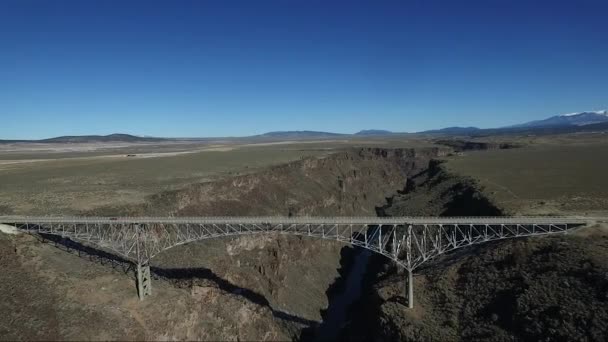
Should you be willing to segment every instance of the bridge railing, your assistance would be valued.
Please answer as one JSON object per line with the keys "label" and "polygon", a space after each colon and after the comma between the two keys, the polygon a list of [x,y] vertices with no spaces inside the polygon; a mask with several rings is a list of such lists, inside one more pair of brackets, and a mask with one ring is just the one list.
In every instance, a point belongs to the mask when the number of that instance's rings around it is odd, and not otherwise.
{"label": "bridge railing", "polygon": [[116,253],[137,263],[139,296],[149,295],[151,289],[149,263],[154,256],[173,247],[200,240],[222,237],[271,232],[304,236],[333,240],[368,249],[391,259],[408,271],[409,299],[414,294],[411,286],[412,272],[423,263],[437,256],[458,248],[489,241],[509,238],[566,232],[570,228],[591,222],[608,221],[605,217],[566,216],[504,217],[284,217],[276,216],[254,217],[45,217],[1,216],[0,223],[11,224],[30,232],[58,235],[98,246]]}
{"label": "bridge railing", "polygon": [[347,224],[402,224],[406,223],[415,224],[448,224],[457,223],[461,224],[472,223],[571,223],[583,223],[591,221],[608,221],[607,217],[563,216],[518,216],[456,217],[364,217],[331,217],[309,216],[288,217],[278,216],[263,216],[241,217],[237,216],[227,217],[76,217],[50,216],[46,217],[14,216],[0,216],[0,222],[5,223],[185,223],[200,223],[211,224],[238,223],[257,224],[268,223],[319,223],[330,224],[334,223]]}

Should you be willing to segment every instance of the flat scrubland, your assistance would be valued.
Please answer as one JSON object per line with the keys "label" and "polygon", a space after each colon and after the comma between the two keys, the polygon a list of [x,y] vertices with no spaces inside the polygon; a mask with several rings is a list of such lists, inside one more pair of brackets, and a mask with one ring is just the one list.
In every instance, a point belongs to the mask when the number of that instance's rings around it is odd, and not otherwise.
{"label": "flat scrubland", "polygon": [[[365,294],[351,311],[355,314],[344,331],[345,340],[426,341],[608,341],[608,232],[607,223],[580,228],[568,234],[502,240],[459,249],[428,261],[414,272],[414,310],[404,309],[404,273],[381,256],[373,255],[367,275]],[[418,215],[441,216],[490,216],[514,213],[533,214],[584,214],[606,210],[606,180],[596,180],[606,175],[606,165],[602,158],[606,153],[606,145],[601,141],[563,145],[563,136],[556,139],[518,149],[465,152],[463,156],[452,156],[443,163],[432,163],[427,170],[408,179],[408,186],[383,207],[383,213],[389,216]],[[542,212],[531,204],[543,200]],[[521,199],[511,201],[511,191]]]}
{"label": "flat scrubland", "polygon": [[0,211],[22,214],[70,214],[107,204],[125,204],[141,201],[147,195],[184,186],[191,183],[208,181],[216,177],[254,170],[261,167],[296,160],[303,156],[318,155],[323,153],[317,151],[277,150],[266,151],[252,148],[226,151],[209,151],[152,158],[114,157],[102,157],[50,160],[18,164],[0,171]]}
{"label": "flat scrubland", "polygon": [[31,215],[74,215],[98,207],[110,205],[117,206],[141,202],[146,196],[168,190],[183,188],[189,184],[205,182],[221,178],[254,172],[263,168],[296,160],[305,157],[319,157],[340,149],[363,146],[394,147],[413,146],[427,146],[431,143],[400,139],[361,138],[348,140],[276,141],[221,141],[190,143],[89,143],[19,144],[0,144],[0,215],[12,214]]}
{"label": "flat scrubland", "polygon": [[[300,326],[314,327],[328,303],[326,292],[345,266],[346,251],[351,249],[336,242],[322,242],[301,237],[273,236],[244,237],[200,242],[178,247],[160,255],[153,262],[153,273],[164,278],[154,280],[153,297],[139,304],[133,284],[133,275],[112,274],[102,267],[87,267],[85,262],[77,262],[61,251],[55,252],[50,244],[47,249],[25,234],[0,241],[0,272],[15,273],[13,278],[0,282],[0,310],[11,314],[4,325],[0,325],[0,339],[12,339],[23,331],[32,333],[25,338],[78,339],[132,339],[249,340],[298,338]],[[159,202],[152,202],[153,215],[163,215],[163,206],[173,206],[175,214],[258,215],[285,215],[289,213],[319,215],[370,213],[396,189],[402,189],[407,173],[416,173],[428,163],[428,157],[416,155],[418,159],[403,163],[401,151],[368,148],[339,153],[321,160],[314,157],[250,174],[201,185],[193,185],[157,198]],[[270,155],[276,151],[287,153],[327,153],[328,144],[302,151],[288,144],[276,144],[213,152],[223,156],[240,151],[239,160],[251,157],[254,152]],[[124,160],[159,162],[171,157],[134,159],[125,156]],[[33,286],[48,289],[28,299],[27,294]],[[42,264],[31,266],[32,259],[42,260]],[[64,317],[59,323],[52,320],[56,317]],[[42,271],[51,276],[47,279],[41,276]],[[18,283],[28,284],[24,290]],[[26,245],[31,242],[31,251]]]}
{"label": "flat scrubland", "polygon": [[476,179],[483,188],[483,192],[494,202],[510,214],[532,215],[537,214],[587,214],[608,215],[608,135],[569,135],[551,137],[527,138],[526,146],[515,149],[466,152],[461,156],[449,157],[446,166],[449,170]]}
{"label": "flat scrubland", "polygon": [[[322,156],[342,149],[354,147],[432,147],[431,137],[415,139],[398,136],[386,137],[367,137],[302,141],[214,140],[193,142],[143,143],[114,142],[102,143],[0,144],[0,214],[57,215],[71,215],[110,204],[121,205],[142,202],[146,196],[168,190],[178,189],[193,184],[256,171],[269,166],[285,163],[309,156]],[[468,151],[461,156],[449,157],[446,166],[449,170],[477,179],[484,189],[484,193],[510,214],[606,214],[608,210],[608,149],[608,135],[587,133],[549,136],[500,136],[461,138],[470,141],[519,143],[523,148],[502,150]]]}
{"label": "flat scrubland", "polygon": [[[408,174],[368,158],[353,164],[358,154],[339,159],[309,160],[260,172],[263,168],[307,157],[319,157],[350,147],[429,147],[429,141],[410,141],[399,137],[297,142],[289,141],[202,144],[185,147],[124,147],[92,151],[11,151],[0,160],[0,214],[78,214],[99,207],[129,205],[147,199],[166,199],[165,204],[181,208],[177,213],[207,213],[206,208],[233,209],[241,213],[326,213],[370,213],[396,192],[385,212],[390,215],[493,215],[500,212],[493,204],[521,214],[581,214],[605,211],[608,142],[602,136],[572,135],[549,137],[486,137],[473,140],[523,143],[524,148],[463,153],[420,173],[429,164],[427,158],[413,164]],[[138,302],[131,274],[116,263],[112,271],[102,257],[75,249],[70,254],[22,233],[17,236],[0,235],[0,271],[12,275],[0,281],[0,311],[10,315],[0,326],[0,339],[134,339],[249,340],[297,338],[298,325],[314,326],[328,300],[326,290],[335,280],[338,267],[345,267],[340,245],[290,237],[246,237],[194,243],[162,253],[154,262],[156,273],[170,279],[154,279],[153,300]],[[367,276],[366,294],[352,311],[358,314],[348,324],[349,339],[412,340],[540,340],[550,336],[562,340],[606,340],[607,237],[604,225],[563,236],[484,244],[438,260],[436,266],[418,269],[415,279],[416,309],[409,311],[402,305],[403,276],[382,259]],[[368,153],[385,158],[391,152],[370,149]],[[177,188],[185,189],[162,196],[146,196]],[[477,193],[479,183],[492,202]],[[189,185],[216,179],[216,185]],[[180,205],[193,200],[191,207]]]}

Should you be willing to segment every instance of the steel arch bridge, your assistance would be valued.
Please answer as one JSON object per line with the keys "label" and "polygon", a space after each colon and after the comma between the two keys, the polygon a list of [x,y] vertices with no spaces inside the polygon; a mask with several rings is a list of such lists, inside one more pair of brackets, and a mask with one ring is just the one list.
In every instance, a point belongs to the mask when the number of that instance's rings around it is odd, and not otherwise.
{"label": "steel arch bridge", "polygon": [[406,292],[409,308],[413,307],[413,291],[412,274],[415,269],[428,260],[456,249],[481,243],[502,239],[560,233],[566,233],[569,229],[592,222],[608,221],[606,218],[579,217],[360,217],[143,217],[120,218],[100,217],[32,217],[6,216],[0,218],[0,223],[9,224],[27,232],[57,235],[113,252],[137,264],[137,282],[140,299],[151,294],[150,261],[159,253],[174,247],[196,241],[224,237],[266,233],[286,234],[333,240],[360,247],[385,256],[406,270],[408,274]]}

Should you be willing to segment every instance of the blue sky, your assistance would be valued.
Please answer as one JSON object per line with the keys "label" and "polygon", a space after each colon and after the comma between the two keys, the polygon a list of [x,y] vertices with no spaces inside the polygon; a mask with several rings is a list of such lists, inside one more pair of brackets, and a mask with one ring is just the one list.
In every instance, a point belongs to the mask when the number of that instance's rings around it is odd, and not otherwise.
{"label": "blue sky", "polygon": [[39,138],[71,134],[107,134],[116,132],[160,136],[241,136],[277,130],[317,130],[349,133],[371,128],[412,131],[453,126],[497,127],[564,113],[608,108],[608,2],[604,1],[363,1],[136,1],[55,1],[1,0],[0,11],[0,139]]}

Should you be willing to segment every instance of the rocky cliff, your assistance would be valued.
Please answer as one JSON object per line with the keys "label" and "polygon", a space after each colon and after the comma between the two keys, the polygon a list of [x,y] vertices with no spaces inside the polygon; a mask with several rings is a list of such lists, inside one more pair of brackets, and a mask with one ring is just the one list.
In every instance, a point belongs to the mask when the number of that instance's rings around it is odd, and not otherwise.
{"label": "rocky cliff", "polygon": [[[16,279],[46,290],[33,297],[31,306],[20,307],[20,301],[9,301],[10,297],[25,298],[27,294],[17,286],[12,286],[3,305],[3,312],[11,312],[8,323],[24,317],[37,317],[45,324],[53,317],[67,317],[72,322],[54,330],[53,323],[32,338],[91,338],[208,339],[215,340],[234,339],[249,340],[297,338],[303,328],[315,325],[321,318],[321,311],[328,307],[327,291],[339,275],[349,248],[336,243],[289,236],[259,235],[196,242],[166,251],[153,259],[153,296],[140,303],[135,295],[132,270],[110,271],[110,277],[106,276],[103,265],[88,266],[90,262],[72,255],[67,258],[47,245],[32,241],[32,256],[43,261],[40,267],[32,269],[32,276],[26,279],[27,272],[21,272]],[[405,187],[407,179],[427,167],[429,159],[446,153],[441,149],[390,149],[364,148],[339,152],[323,158],[309,158],[246,175],[223,179],[215,182],[192,185],[180,190],[153,195],[143,204],[124,207],[106,207],[88,211],[87,215],[215,216],[234,215],[376,215],[376,207],[384,203],[387,196]],[[2,267],[4,271],[27,269],[28,258],[18,258]],[[24,326],[7,324],[2,331],[2,336],[15,336]],[[52,280],[36,282],[30,281],[40,273],[48,274]],[[87,249],[76,248],[77,254],[89,258]],[[12,241],[0,248],[10,255]],[[112,260],[109,264],[126,266],[125,262]],[[45,308],[41,317],[35,307]],[[92,320],[96,322],[93,329],[87,326]],[[79,293],[77,298],[65,293]]]}
{"label": "rocky cliff", "polygon": [[[450,253],[427,264],[417,270],[414,282],[415,306],[413,310],[406,309],[404,297],[404,274],[381,257],[375,257],[366,280],[367,293],[350,311],[356,313],[343,335],[347,340],[408,341],[603,341],[608,340],[608,229],[592,227],[570,235],[525,238],[487,243]],[[483,194],[483,189],[471,179],[451,174],[443,168],[440,162],[432,161],[427,169],[410,179],[408,189],[395,195],[390,202],[381,209],[386,216],[415,215],[443,215],[447,216],[500,215],[502,211]]]}

